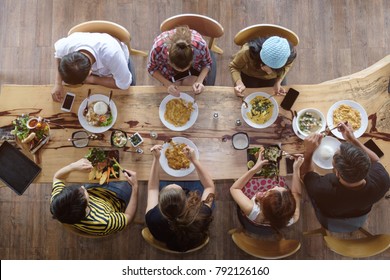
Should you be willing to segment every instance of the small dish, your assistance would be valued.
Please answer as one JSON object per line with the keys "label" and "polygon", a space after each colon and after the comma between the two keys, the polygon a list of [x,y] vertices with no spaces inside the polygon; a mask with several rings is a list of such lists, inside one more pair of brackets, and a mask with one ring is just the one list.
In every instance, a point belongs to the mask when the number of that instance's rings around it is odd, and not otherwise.
{"label": "small dish", "polygon": [[129,137],[129,140],[133,147],[136,147],[143,143],[143,139],[139,133],[137,132],[135,133]]}
{"label": "small dish", "polygon": [[330,136],[327,136],[322,139],[321,143],[315,151],[314,150],[313,157],[313,162],[318,166],[321,168],[326,169],[332,169],[333,167],[333,157],[334,155],[338,150],[341,144],[339,140],[334,137]]}
{"label": "small dish", "polygon": [[248,148],[249,146],[249,137],[247,133],[243,132],[237,132],[239,133],[235,133],[232,137],[232,144],[235,150],[243,150]]}
{"label": "small dish", "polygon": [[128,139],[126,132],[125,132],[121,130],[113,130],[111,134],[111,145],[116,147],[118,148],[122,148],[125,146],[126,146]]}
{"label": "small dish", "polygon": [[38,124],[39,122],[40,124],[40,119],[35,117],[31,118],[27,121],[26,125],[28,127],[26,128],[32,129],[36,128]]}
{"label": "small dish", "polygon": [[297,117],[297,131],[305,137],[312,133],[320,132],[321,131],[325,130],[326,125],[326,121],[324,115],[319,110],[312,108],[308,108],[302,110],[298,112]]}

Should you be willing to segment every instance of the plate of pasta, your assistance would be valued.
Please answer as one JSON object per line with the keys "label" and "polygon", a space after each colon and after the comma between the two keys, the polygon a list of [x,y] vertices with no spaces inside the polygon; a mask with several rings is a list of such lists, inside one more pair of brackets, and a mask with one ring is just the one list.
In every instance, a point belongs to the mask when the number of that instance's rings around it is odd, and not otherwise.
{"label": "plate of pasta", "polygon": [[180,97],[175,97],[171,95],[167,95],[162,101],[159,108],[159,115],[160,119],[165,126],[171,130],[176,131],[183,131],[189,128],[196,122],[198,115],[198,104],[194,103],[194,99],[189,95],[185,93],[180,93]]}
{"label": "plate of pasta", "polygon": [[[88,101],[85,98],[82,102],[78,110],[78,118],[81,125],[84,129],[90,132],[95,133],[102,133],[110,129],[114,124],[117,118],[117,108],[113,100],[109,101],[109,97],[101,94],[95,94],[90,96]],[[88,111],[84,116],[84,110],[86,107],[87,103],[88,102]]]}
{"label": "plate of pasta", "polygon": [[275,99],[268,94],[263,92],[254,92],[246,97],[245,100],[248,104],[248,108],[243,107],[242,105],[241,110],[242,116],[245,122],[252,127],[257,128],[265,128],[273,124],[276,120],[279,112],[278,105]]}
{"label": "plate of pasta", "polygon": [[199,153],[198,149],[194,143],[190,140],[186,138],[182,137],[173,137],[169,143],[164,143],[161,151],[160,162],[162,169],[168,174],[175,177],[183,177],[191,173],[195,170],[195,166],[188,160],[187,156],[183,153],[183,148],[187,146],[193,148],[197,159],[199,157]]}
{"label": "plate of pasta", "polygon": [[[356,138],[360,137],[366,130],[368,126],[368,117],[366,112],[364,108],[358,103],[354,101],[350,100],[342,100],[333,104],[328,111],[327,116],[327,123],[330,128],[335,127],[338,123],[347,121],[352,127]],[[344,139],[341,132],[336,129],[331,131],[334,135],[340,139]]]}

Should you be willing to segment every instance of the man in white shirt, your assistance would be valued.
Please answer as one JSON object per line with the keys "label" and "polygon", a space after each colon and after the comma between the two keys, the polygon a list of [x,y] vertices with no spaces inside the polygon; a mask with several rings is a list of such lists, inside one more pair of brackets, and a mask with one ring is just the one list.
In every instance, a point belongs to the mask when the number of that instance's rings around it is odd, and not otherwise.
{"label": "man in white shirt", "polygon": [[53,100],[59,102],[62,100],[64,95],[62,83],[73,84],[79,84],[84,83],[101,85],[109,88],[128,89],[130,85],[135,85],[134,71],[128,49],[126,45],[110,35],[103,33],[91,33],[77,32],[59,40],[55,44],[55,56],[57,63],[57,70],[55,84],[52,93]]}

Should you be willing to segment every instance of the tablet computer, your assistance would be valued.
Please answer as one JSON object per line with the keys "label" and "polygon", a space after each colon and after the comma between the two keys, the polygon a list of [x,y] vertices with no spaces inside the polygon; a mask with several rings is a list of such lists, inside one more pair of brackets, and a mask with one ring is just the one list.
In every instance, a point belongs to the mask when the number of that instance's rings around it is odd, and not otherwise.
{"label": "tablet computer", "polygon": [[22,195],[28,187],[34,180],[38,176],[41,171],[41,167],[8,142],[4,141],[0,148],[0,179],[9,187],[19,195]]}

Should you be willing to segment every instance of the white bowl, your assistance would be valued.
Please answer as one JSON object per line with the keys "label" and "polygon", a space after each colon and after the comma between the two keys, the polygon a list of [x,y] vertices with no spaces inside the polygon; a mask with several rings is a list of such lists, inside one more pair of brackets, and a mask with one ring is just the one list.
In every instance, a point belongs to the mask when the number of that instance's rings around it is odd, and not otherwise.
{"label": "white bowl", "polygon": [[321,143],[318,147],[314,152],[312,158],[314,163],[321,168],[326,169],[332,169],[333,167],[333,158],[334,154],[338,151],[341,144],[341,143],[337,138],[329,136],[327,136],[322,139]]}
{"label": "white bowl", "polygon": [[[297,129],[299,133],[306,137],[312,133],[316,133],[325,130],[326,126],[326,120],[322,112],[317,109],[311,108],[301,109],[297,114]],[[319,120],[319,125],[315,127],[313,127],[309,130],[304,130],[306,129],[301,128],[300,122],[303,116],[304,118],[305,114],[310,114],[314,117],[321,120]]]}

